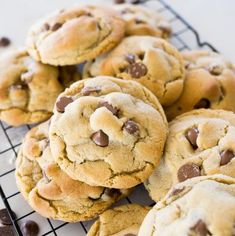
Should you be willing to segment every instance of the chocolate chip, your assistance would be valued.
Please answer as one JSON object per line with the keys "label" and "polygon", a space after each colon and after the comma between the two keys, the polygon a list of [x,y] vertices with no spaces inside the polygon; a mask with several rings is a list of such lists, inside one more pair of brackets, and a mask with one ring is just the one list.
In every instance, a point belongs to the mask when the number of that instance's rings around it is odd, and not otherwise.
{"label": "chocolate chip", "polygon": [[59,29],[61,26],[62,28],[62,24],[60,23],[56,23],[51,27],[51,31],[55,31]]}
{"label": "chocolate chip", "polygon": [[173,196],[178,194],[182,192],[185,188],[183,187],[181,188],[177,188],[173,189],[173,190],[170,194],[170,196]]}
{"label": "chocolate chip", "polygon": [[43,26],[43,30],[48,31],[50,29],[50,25],[47,23],[46,22]]}
{"label": "chocolate chip", "polygon": [[208,99],[204,98],[203,98],[200,100],[199,101],[194,107],[195,109],[206,108],[210,108],[210,101]]}
{"label": "chocolate chip", "polygon": [[7,209],[3,208],[5,209],[1,209],[0,212],[0,223],[3,225],[11,225],[12,223],[9,215]]}
{"label": "chocolate chip", "polygon": [[0,229],[0,235],[3,236],[15,236],[16,235],[14,230],[13,226],[1,226]]}
{"label": "chocolate chip", "polygon": [[98,131],[92,134],[91,138],[95,144],[101,147],[105,147],[109,145],[109,137],[101,130]]}
{"label": "chocolate chip", "polygon": [[21,228],[22,232],[24,236],[37,236],[39,232],[39,227],[37,223],[31,220],[27,220],[29,221],[24,222]]}
{"label": "chocolate chip", "polygon": [[142,60],[144,59],[145,55],[146,54],[142,53],[138,55],[139,59]]}
{"label": "chocolate chip", "polygon": [[124,128],[129,134],[133,134],[137,132],[138,130],[139,132],[139,128],[138,126],[134,121],[130,120],[126,121],[124,124]]}
{"label": "chocolate chip", "polygon": [[116,5],[117,4],[121,4],[125,3],[125,0],[115,0]]}
{"label": "chocolate chip", "polygon": [[189,163],[185,164],[179,168],[178,173],[178,178],[179,182],[182,182],[188,179],[199,176],[201,175],[199,166],[193,163]]}
{"label": "chocolate chip", "polygon": [[56,107],[58,112],[63,113],[65,111],[65,107],[69,104],[73,102],[73,99],[70,97],[60,97],[58,101],[56,103]]}
{"label": "chocolate chip", "polygon": [[1,37],[0,40],[0,47],[5,47],[9,46],[11,42],[9,38],[5,37]]}
{"label": "chocolate chip", "polygon": [[119,189],[115,189],[111,188],[113,189],[106,188],[105,193],[106,194],[111,197],[118,196],[122,195],[121,194],[120,190]]}
{"label": "chocolate chip", "polygon": [[103,102],[99,104],[97,108],[104,107],[105,107],[111,112],[112,112],[113,115],[117,116],[118,114],[118,109],[114,108],[112,105],[107,102]]}
{"label": "chocolate chip", "polygon": [[129,66],[128,69],[128,73],[134,78],[139,78],[146,75],[147,73],[147,68],[143,63],[139,62],[138,63],[134,63]]}
{"label": "chocolate chip", "polygon": [[197,144],[196,142],[198,137],[199,131],[197,128],[192,128],[187,131],[186,136],[187,139],[190,143],[194,149],[198,148]]}
{"label": "chocolate chip", "polygon": [[221,166],[224,165],[228,164],[234,157],[234,155],[233,151],[227,150],[225,150],[220,153],[221,159],[220,164]]}
{"label": "chocolate chip", "polygon": [[135,18],[135,23],[138,24],[142,24],[146,23],[146,22],[142,20],[137,18],[136,20]]}
{"label": "chocolate chip", "polygon": [[129,54],[125,56],[125,60],[129,63],[131,64],[135,62],[135,55],[133,54]]}
{"label": "chocolate chip", "polygon": [[222,66],[218,65],[211,65],[209,68],[209,72],[213,75],[217,76],[221,74],[222,74],[223,69]]}
{"label": "chocolate chip", "polygon": [[82,95],[87,96],[91,94],[92,93],[96,92],[97,93],[101,91],[101,88],[99,87],[84,87],[81,91]]}
{"label": "chocolate chip", "polygon": [[202,220],[198,220],[198,221],[193,227],[189,228],[197,234],[197,235],[202,236],[213,235],[208,231],[207,226]]}
{"label": "chocolate chip", "polygon": [[125,234],[124,236],[138,236],[135,234],[127,233],[129,234]]}

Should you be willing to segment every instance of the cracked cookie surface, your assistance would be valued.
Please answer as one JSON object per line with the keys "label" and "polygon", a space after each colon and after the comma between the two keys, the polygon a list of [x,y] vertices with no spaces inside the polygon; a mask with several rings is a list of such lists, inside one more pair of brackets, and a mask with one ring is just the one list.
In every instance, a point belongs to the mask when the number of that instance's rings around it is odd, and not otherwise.
{"label": "cracked cookie surface", "polygon": [[63,91],[65,87],[69,86],[71,83],[80,79],[80,75],[79,74],[74,66],[59,68],[42,64],[33,60],[23,48],[18,50],[9,52],[1,55],[0,62],[0,119],[11,125],[16,126],[39,122],[48,119],[52,114],[54,103],[58,95]]}
{"label": "cracked cookie surface", "polygon": [[155,236],[159,235],[164,236],[180,236],[184,235],[197,236],[207,236],[211,235],[220,236],[229,236],[234,235],[235,231],[234,221],[235,223],[235,179],[233,178],[222,175],[210,175],[212,176],[197,177],[178,184],[173,187],[163,199],[152,208],[145,218],[140,228],[139,236]]}
{"label": "cracked cookie surface", "polygon": [[126,38],[112,51],[106,55],[97,58],[95,61],[87,63],[84,70],[84,77],[93,77],[99,75],[105,75],[114,76],[126,80],[133,80],[139,82],[153,92],[157,97],[163,106],[169,106],[178,99],[182,92],[185,72],[182,57],[175,47],[169,44],[169,43],[162,39],[149,36],[132,36],[127,38]]}
{"label": "cracked cookie surface", "polygon": [[158,14],[154,11],[148,8],[143,6],[139,6],[131,4],[120,4],[114,6],[114,9],[118,11],[119,12],[126,23],[126,36],[139,35],[146,35],[164,38],[166,39],[170,37],[171,33],[171,28],[169,22],[163,18],[160,14],[161,13]]}
{"label": "cracked cookie surface", "polygon": [[235,114],[232,112],[222,110],[198,109],[184,114],[178,117],[169,124],[169,135],[167,140],[163,157],[160,164],[145,183],[145,185],[151,196],[157,202],[170,189],[172,185],[190,178],[202,175],[222,174],[235,177]]}
{"label": "cracked cookie surface", "polygon": [[106,211],[100,215],[98,220],[94,223],[87,234],[87,236],[137,236],[138,234],[139,228],[144,218],[150,209],[150,207],[138,205],[136,204],[130,204],[126,205],[123,205]]}
{"label": "cracked cookie surface", "polygon": [[114,47],[123,37],[125,29],[125,24],[118,13],[109,8],[88,5],[86,6],[80,6],[65,10],[62,10],[44,19],[32,26],[28,34],[27,47],[30,54],[33,58],[44,63],[55,65],[69,65],[78,64],[88,60],[90,60]]}
{"label": "cracked cookie surface", "polygon": [[50,149],[48,136],[49,122],[45,122],[29,131],[26,136],[19,152],[16,164],[16,173],[15,171],[17,185],[20,191],[33,209],[43,216],[49,218],[72,222],[92,219],[96,217],[118,200],[126,196],[131,190],[108,189],[108,188],[90,186],[82,182],[70,178],[66,173],[62,171],[52,158]]}
{"label": "cracked cookie surface", "polygon": [[182,53],[185,62],[186,74],[184,88],[182,93],[178,100],[171,106],[165,109],[166,113],[169,120],[171,120],[175,117],[188,111],[195,109],[201,108],[222,109],[231,111],[235,112],[235,92],[234,94],[235,86],[235,67],[228,61],[222,56],[216,53],[207,51],[186,51]]}
{"label": "cracked cookie surface", "polygon": [[155,167],[159,162],[162,154],[167,132],[167,124],[164,113],[160,104],[155,96],[148,90],[140,84],[133,81],[127,81],[105,76],[102,76],[91,79],[83,80],[75,83],[58,97],[54,110],[54,114],[51,121],[50,132],[50,137],[52,153],[55,160],[66,173],[74,179],[77,179],[91,185],[118,188],[130,188],[144,181],[152,172]]}

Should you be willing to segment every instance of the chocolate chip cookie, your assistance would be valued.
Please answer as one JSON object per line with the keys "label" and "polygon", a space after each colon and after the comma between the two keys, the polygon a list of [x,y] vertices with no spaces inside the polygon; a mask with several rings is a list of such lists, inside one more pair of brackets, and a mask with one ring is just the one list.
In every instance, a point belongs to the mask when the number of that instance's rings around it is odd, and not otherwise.
{"label": "chocolate chip cookie", "polygon": [[125,27],[125,23],[121,18],[118,13],[110,8],[106,8],[99,6],[88,6],[80,6],[65,10],[62,10],[44,19],[37,23],[29,30],[27,42],[28,52],[35,60],[52,65],[68,65],[77,64],[92,59],[101,54],[109,50],[117,44],[121,40],[124,35]]}
{"label": "chocolate chip cookie", "polygon": [[59,68],[42,64],[33,60],[24,49],[20,49],[2,55],[0,59],[0,119],[11,125],[16,126],[39,122],[48,119],[52,114],[54,103],[58,95],[71,83],[79,79],[80,78],[79,74],[74,66]]}
{"label": "chocolate chip cookie", "polygon": [[155,94],[163,106],[169,106],[178,99],[182,92],[185,73],[183,61],[181,56],[177,49],[164,40],[162,39],[149,36],[132,36],[123,40],[115,49],[105,56],[99,57],[94,61],[86,64],[84,71],[84,77],[93,77],[99,75],[106,75],[113,76],[127,80],[133,80],[138,82],[145,86]]}
{"label": "chocolate chip cookie", "polygon": [[101,76],[91,79],[83,80],[73,84],[72,86],[59,96],[56,103],[50,127],[50,138],[52,154],[55,160],[59,165],[71,178],[79,180],[91,185],[118,188],[130,188],[144,181],[158,164],[160,160],[165,142],[167,133],[167,123],[162,108],[157,99],[152,93],[140,84],[133,81],[128,81],[109,77]]}
{"label": "chocolate chip cookie", "polygon": [[33,209],[43,216],[49,218],[72,222],[86,220],[96,217],[114,203],[128,194],[130,190],[111,189],[100,187],[93,187],[79,181],[71,179],[66,173],[62,171],[52,158],[49,144],[48,131],[49,121],[34,128],[28,132],[24,140],[17,159],[16,168],[16,180],[18,188]]}
{"label": "chocolate chip cookie", "polygon": [[145,218],[140,228],[139,235],[150,236],[169,236],[173,235],[175,236],[190,235],[207,236],[212,235],[221,236],[229,236],[234,235],[235,229],[234,223],[235,221],[235,179],[233,178],[222,175],[213,175],[209,176],[194,178],[178,184],[173,187],[164,198],[153,207]]}
{"label": "chocolate chip cookie", "polygon": [[156,168],[154,172],[145,184],[147,189],[154,200],[157,201],[170,189],[172,185],[190,178],[203,175],[208,175],[220,173],[228,176],[235,177],[235,113],[221,110],[199,109],[184,114],[178,117],[170,123],[169,134],[165,148],[165,152],[159,168]]}
{"label": "chocolate chip cookie", "polygon": [[169,22],[168,22],[159,14],[146,7],[138,5],[126,4],[121,4],[119,5],[115,5],[113,8],[119,12],[126,23],[126,36],[139,35],[147,35],[164,38],[166,39],[170,37],[171,33],[171,28]]}
{"label": "chocolate chip cookie", "polygon": [[137,205],[138,204],[129,204],[127,205],[123,205],[106,211],[100,215],[98,220],[94,223],[87,234],[87,236],[111,236],[109,235],[116,236],[137,236],[138,234],[139,228],[144,218],[150,209],[149,207]]}
{"label": "chocolate chip cookie", "polygon": [[186,74],[185,83],[183,91],[179,99],[171,106],[166,109],[166,114],[169,120],[170,120],[177,116],[191,110],[196,109],[203,108],[220,109],[229,110],[235,112],[235,92],[234,94],[235,86],[235,67],[228,61],[220,55],[216,53],[207,51],[187,51],[182,54],[185,60]]}

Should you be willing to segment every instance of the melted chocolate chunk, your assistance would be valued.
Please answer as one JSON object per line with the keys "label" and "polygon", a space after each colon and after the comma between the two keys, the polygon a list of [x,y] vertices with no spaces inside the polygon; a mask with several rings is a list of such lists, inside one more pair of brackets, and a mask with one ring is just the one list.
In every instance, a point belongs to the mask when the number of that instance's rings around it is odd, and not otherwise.
{"label": "melted chocolate chunk", "polygon": [[187,163],[185,164],[179,168],[178,173],[178,178],[179,182],[182,182],[188,179],[202,175],[201,174],[201,172],[199,166],[193,163]]}
{"label": "melted chocolate chunk", "polygon": [[70,97],[60,97],[58,101],[56,103],[56,107],[58,112],[63,113],[65,111],[65,107],[69,104],[73,102],[73,99]]}
{"label": "melted chocolate chunk", "polygon": [[146,22],[138,18],[136,18],[135,21],[136,24],[145,24]]}
{"label": "melted chocolate chunk", "polygon": [[129,134],[133,134],[139,131],[139,127],[138,126],[134,121],[129,120],[124,123],[124,128]]}
{"label": "melted chocolate chunk", "polygon": [[116,5],[117,4],[121,4],[125,3],[125,0],[115,0]]}
{"label": "melted chocolate chunk", "polygon": [[227,164],[234,158],[234,154],[233,151],[227,150],[225,150],[220,153],[221,158],[220,165],[222,166]]}
{"label": "melted chocolate chunk", "polygon": [[91,138],[95,144],[101,147],[105,147],[109,145],[109,137],[101,130],[98,131],[92,134]]}
{"label": "melted chocolate chunk", "polygon": [[56,23],[52,26],[51,27],[51,31],[55,31],[62,27],[62,24],[60,23]]}
{"label": "melted chocolate chunk", "polygon": [[111,112],[112,112],[113,115],[117,116],[118,114],[118,109],[114,108],[112,105],[107,102],[103,102],[99,104],[97,108],[104,107],[105,107]]}
{"label": "melted chocolate chunk", "polygon": [[196,233],[196,234],[200,236],[205,236],[210,235],[212,234],[208,231],[207,226],[202,220],[198,220],[198,221],[193,227],[189,228]]}
{"label": "melted chocolate chunk", "polygon": [[140,78],[146,75],[148,71],[146,66],[143,63],[139,62],[138,63],[134,63],[129,66],[127,70],[130,75],[134,78]]}
{"label": "melted chocolate chunk", "polygon": [[199,101],[194,107],[196,109],[205,108],[207,108],[205,109],[210,108],[210,102],[207,98],[203,98],[200,100]]}
{"label": "melted chocolate chunk", "polygon": [[194,149],[197,149],[198,148],[197,143],[197,141],[196,143],[198,137],[199,131],[197,128],[192,128],[188,130],[186,134],[186,137],[189,142]]}

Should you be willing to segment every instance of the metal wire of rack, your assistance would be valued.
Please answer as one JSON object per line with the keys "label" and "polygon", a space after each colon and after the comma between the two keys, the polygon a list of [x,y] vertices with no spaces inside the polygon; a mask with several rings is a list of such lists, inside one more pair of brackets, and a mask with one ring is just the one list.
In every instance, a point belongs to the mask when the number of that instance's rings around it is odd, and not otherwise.
{"label": "metal wire of rack", "polygon": [[[0,194],[4,204],[9,214],[16,232],[19,236],[23,235],[20,229],[21,223],[28,218],[33,219],[39,224],[40,230],[40,235],[44,236],[49,235],[49,236],[56,235],[71,235],[69,236],[77,235],[82,236],[86,234],[93,221],[81,222],[74,224],[70,224],[59,221],[56,221],[44,218],[40,216],[29,207],[20,194],[15,185],[14,174],[14,159],[16,158],[18,149],[21,144],[21,141],[24,135],[31,127],[29,125],[15,128],[7,125],[0,121],[0,166],[2,166],[0,169]],[[200,37],[197,31],[184,19],[170,6],[162,0],[157,0],[153,1],[146,1],[145,4],[160,13],[172,23],[173,33],[170,41],[181,51],[187,49],[194,49],[201,48],[214,51],[218,51],[210,43],[201,41]],[[149,198],[147,193],[141,185],[134,190],[133,194],[119,203],[118,204],[137,202],[136,203],[151,205],[155,203]],[[13,160],[11,164],[9,158]],[[13,212],[13,210],[16,214],[16,217]]]}

